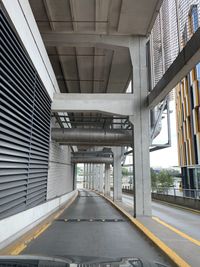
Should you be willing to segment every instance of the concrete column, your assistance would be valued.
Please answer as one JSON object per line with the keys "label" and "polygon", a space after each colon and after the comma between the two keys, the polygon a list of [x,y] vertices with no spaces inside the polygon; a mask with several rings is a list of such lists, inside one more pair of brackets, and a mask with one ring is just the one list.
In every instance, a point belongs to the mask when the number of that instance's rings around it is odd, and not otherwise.
{"label": "concrete column", "polygon": [[118,200],[121,201],[122,199],[122,176],[121,159],[121,147],[113,147],[114,158],[113,175],[114,184],[113,185],[113,193],[114,201]]}
{"label": "concrete column", "polygon": [[105,195],[111,196],[110,195],[110,164],[105,164],[105,192],[104,190]]}
{"label": "concrete column", "polygon": [[96,169],[95,164],[92,164],[92,190],[95,190],[95,175],[96,177],[95,171],[95,167]]}
{"label": "concrete column", "polygon": [[135,183],[136,215],[139,216],[143,215],[150,216],[151,214],[151,189],[150,170],[149,151],[150,137],[149,114],[149,110],[147,107],[146,99],[148,94],[147,78],[146,55],[146,37],[134,37],[132,42],[130,46],[130,53],[132,62],[133,70],[133,87],[134,101],[135,113],[134,117],[130,115],[130,120],[134,126],[134,135],[133,139],[134,151],[134,167]]}
{"label": "concrete column", "polygon": [[91,164],[88,164],[88,188],[91,189]]}
{"label": "concrete column", "polygon": [[90,180],[89,185],[90,183],[90,189],[93,189],[94,185],[94,179],[93,174],[94,170],[92,169],[94,169],[94,165],[90,163],[89,166],[90,164]]}
{"label": "concrete column", "polygon": [[88,176],[88,164],[85,164],[85,180],[86,178],[85,183],[85,188],[88,189],[89,188],[89,184],[88,181],[89,183]]}
{"label": "concrete column", "polygon": [[104,181],[104,166],[105,165],[101,164],[99,166],[99,192],[102,193],[103,193]]}
{"label": "concrete column", "polygon": [[95,171],[95,190],[98,191],[99,191],[99,164],[94,165],[96,166]]}
{"label": "concrete column", "polygon": [[86,188],[86,164],[84,164],[83,177],[83,188]]}

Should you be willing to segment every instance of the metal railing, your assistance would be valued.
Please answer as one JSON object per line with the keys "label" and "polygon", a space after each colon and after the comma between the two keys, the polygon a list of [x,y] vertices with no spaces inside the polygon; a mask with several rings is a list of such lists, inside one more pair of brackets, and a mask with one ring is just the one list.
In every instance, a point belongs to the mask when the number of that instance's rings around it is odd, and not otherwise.
{"label": "metal railing", "polygon": [[166,195],[176,196],[190,198],[196,199],[200,199],[200,189],[186,189],[170,187],[168,188],[164,187],[161,187],[157,188],[152,188],[152,193],[154,193]]}
{"label": "metal railing", "polygon": [[[199,199],[200,201],[200,189],[186,189],[171,187],[158,187],[156,188],[152,188],[152,193],[156,193],[159,194],[175,196],[188,198]],[[133,186],[123,186],[122,191],[125,193],[133,193]]]}

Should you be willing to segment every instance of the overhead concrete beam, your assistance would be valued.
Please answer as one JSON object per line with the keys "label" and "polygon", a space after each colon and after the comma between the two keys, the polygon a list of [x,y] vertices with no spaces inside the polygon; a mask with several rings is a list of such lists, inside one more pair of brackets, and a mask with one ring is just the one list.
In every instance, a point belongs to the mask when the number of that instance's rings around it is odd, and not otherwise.
{"label": "overhead concrete beam", "polygon": [[50,33],[43,33],[42,36],[44,42],[46,46],[57,46],[78,47],[103,47],[107,48],[114,49],[114,47],[119,48],[125,48],[123,47],[129,48],[131,41],[133,38],[132,36],[118,35],[113,35],[111,36],[99,34],[73,34],[59,33],[54,32]]}
{"label": "overhead concrete beam", "polygon": [[63,111],[70,112],[97,112],[106,113],[114,115],[120,115],[125,116],[134,115],[133,94],[80,94],[56,93],[53,98],[52,107],[52,112],[65,112]]}
{"label": "overhead concrete beam", "polygon": [[162,101],[170,92],[191,70],[197,64],[200,62],[200,28],[198,28],[198,29],[191,38],[172,64],[151,92],[148,97],[148,104],[149,108],[153,108],[154,107]]}

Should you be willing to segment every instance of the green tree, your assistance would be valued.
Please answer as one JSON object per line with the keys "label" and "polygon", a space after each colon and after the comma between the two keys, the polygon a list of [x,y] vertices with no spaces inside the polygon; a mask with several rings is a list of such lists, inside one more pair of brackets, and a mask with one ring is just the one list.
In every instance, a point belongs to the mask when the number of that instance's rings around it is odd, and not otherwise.
{"label": "green tree", "polygon": [[151,184],[152,188],[154,188],[158,186],[158,177],[156,173],[153,169],[152,167],[151,170]]}
{"label": "green tree", "polygon": [[159,186],[169,188],[167,187],[173,186],[174,180],[173,182],[173,177],[170,173],[170,172],[166,170],[163,170],[159,172],[158,175]]}
{"label": "green tree", "polygon": [[128,169],[124,167],[122,169],[122,175],[124,176],[128,176],[129,174]]}
{"label": "green tree", "polygon": [[78,176],[82,176],[83,174],[83,168],[79,166],[75,167],[77,168],[77,174]]}
{"label": "green tree", "polygon": [[151,182],[152,188],[162,187],[166,187],[167,188],[171,186],[173,186],[173,177],[170,172],[171,171],[165,170],[164,169],[159,172],[158,173],[153,170],[153,168],[151,168]]}

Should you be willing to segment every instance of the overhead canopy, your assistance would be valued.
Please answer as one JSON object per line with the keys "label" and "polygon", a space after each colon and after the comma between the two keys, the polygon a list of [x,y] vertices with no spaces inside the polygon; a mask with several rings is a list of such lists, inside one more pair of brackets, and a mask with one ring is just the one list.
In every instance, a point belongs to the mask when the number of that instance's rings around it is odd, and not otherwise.
{"label": "overhead canopy", "polygon": [[33,12],[40,31],[43,37],[46,34],[57,34],[62,33],[69,38],[73,34],[78,35],[76,43],[70,47],[66,44],[54,45],[47,44],[46,47],[58,81],[61,92],[78,93],[120,93],[125,92],[131,78],[131,64],[129,52],[127,48],[117,50],[109,49],[97,48],[93,45],[79,47],[79,39],[86,34],[93,35],[118,36],[147,35],[150,31],[161,4],[163,0],[117,0],[113,1],[109,0],[57,0],[29,0]]}
{"label": "overhead canopy", "polygon": [[[45,45],[56,76],[61,93],[124,93],[131,88],[130,83],[132,76],[132,65],[128,46],[123,44],[124,40],[128,40],[134,35],[140,35],[145,36],[149,34],[163,0],[67,0],[29,0],[33,13]],[[112,123],[117,120],[113,118],[102,120],[102,114],[95,112],[83,112],[75,113],[70,110],[67,115],[62,112],[55,111],[54,114],[57,123],[56,127],[69,127],[69,120],[71,128],[84,128],[86,129],[102,125],[102,129],[106,129],[113,128]],[[101,46],[95,45],[95,37],[97,41],[101,39]],[[115,41],[112,45],[108,45],[107,39]],[[99,125],[93,126],[94,123]]]}

